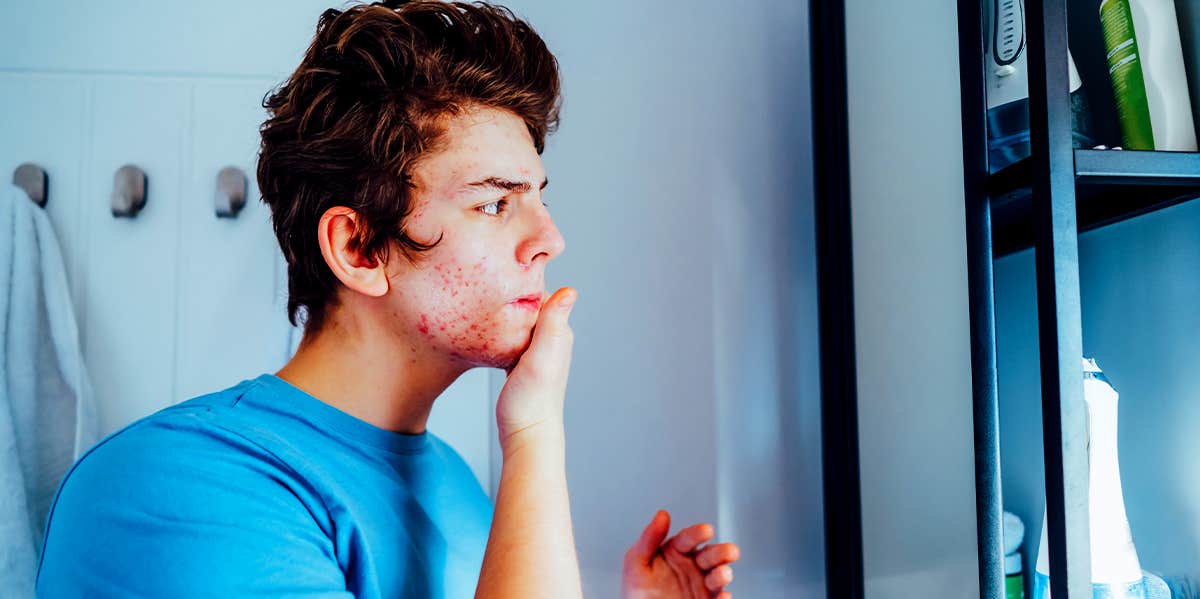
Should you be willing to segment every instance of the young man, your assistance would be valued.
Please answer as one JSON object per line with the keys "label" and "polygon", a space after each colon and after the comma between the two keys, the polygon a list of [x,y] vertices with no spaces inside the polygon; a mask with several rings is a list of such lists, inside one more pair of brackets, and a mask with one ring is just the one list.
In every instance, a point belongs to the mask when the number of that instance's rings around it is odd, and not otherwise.
{"label": "young man", "polygon": [[[541,197],[547,183],[540,157],[545,137],[557,124],[559,84],[556,62],[534,30],[501,7],[434,2],[389,2],[324,12],[303,63],[264,103],[272,115],[263,127],[258,179],[289,269],[289,318],[304,314],[305,336],[296,354],[281,370],[162,410],[108,436],[81,458],[62,482],[50,518],[36,588],[43,597],[408,597],[569,598],[582,596],[565,480],[564,397],[573,340],[567,317],[577,292],[567,287],[546,295],[543,270],[565,247]],[[709,524],[692,525],[666,541],[670,516],[660,511],[624,557],[622,596],[629,598],[725,598],[739,548],[732,544],[701,545],[714,535]],[[494,507],[460,456],[424,427],[435,399],[465,371],[479,366],[502,368],[509,374],[495,409],[504,464]]]}

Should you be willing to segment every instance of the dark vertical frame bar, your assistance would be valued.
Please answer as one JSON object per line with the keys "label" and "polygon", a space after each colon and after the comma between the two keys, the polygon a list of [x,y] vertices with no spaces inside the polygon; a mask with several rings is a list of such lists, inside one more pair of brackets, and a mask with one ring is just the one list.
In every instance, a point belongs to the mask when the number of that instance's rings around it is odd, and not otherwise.
{"label": "dark vertical frame bar", "polygon": [[809,4],[813,109],[814,178],[820,335],[821,392],[826,579],[828,599],[863,599],[864,590],[857,406],[848,131],[844,0],[811,0]]}
{"label": "dark vertical frame bar", "polygon": [[958,5],[964,172],[964,186],[971,338],[971,350],[978,548],[981,599],[1003,599],[1005,593],[1004,582],[1002,527],[1002,492],[1001,488],[994,305],[994,288],[990,209],[990,198],[986,190],[988,172],[985,67],[984,63],[986,36],[983,29],[982,0],[959,0]]}
{"label": "dark vertical frame bar", "polygon": [[1074,171],[1067,61],[1067,24],[1065,0],[1031,0],[1027,5],[1032,180],[1042,399],[1051,591],[1054,599],[1088,599],[1092,598],[1088,517],[1088,469],[1086,419],[1081,368],[1082,345]]}

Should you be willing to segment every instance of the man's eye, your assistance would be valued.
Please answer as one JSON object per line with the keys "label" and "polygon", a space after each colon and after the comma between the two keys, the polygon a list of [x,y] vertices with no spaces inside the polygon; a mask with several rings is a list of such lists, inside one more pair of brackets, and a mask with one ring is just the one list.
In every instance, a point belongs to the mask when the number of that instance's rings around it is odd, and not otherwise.
{"label": "man's eye", "polygon": [[[505,211],[508,201],[503,199],[502,199],[495,202],[490,203],[480,207],[481,210],[486,214],[496,216]],[[495,205],[495,211],[490,210]]]}

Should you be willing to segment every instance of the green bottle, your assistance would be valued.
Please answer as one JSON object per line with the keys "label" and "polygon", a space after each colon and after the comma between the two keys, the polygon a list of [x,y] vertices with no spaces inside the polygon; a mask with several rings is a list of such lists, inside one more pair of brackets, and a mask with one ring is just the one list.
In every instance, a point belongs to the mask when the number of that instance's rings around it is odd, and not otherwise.
{"label": "green bottle", "polygon": [[1005,599],[1024,599],[1024,580],[1022,555],[1019,551],[1024,539],[1025,529],[1022,521],[1014,514],[1004,510],[1002,517],[1002,541],[1004,553],[1005,593]]}
{"label": "green bottle", "polygon": [[1020,552],[1005,556],[1005,599],[1024,599],[1024,594],[1022,558]]}
{"label": "green bottle", "polygon": [[1133,150],[1154,150],[1155,146],[1142,62],[1142,57],[1138,47],[1133,18],[1128,0],[1101,0],[1099,10],[1109,71],[1124,147]]}

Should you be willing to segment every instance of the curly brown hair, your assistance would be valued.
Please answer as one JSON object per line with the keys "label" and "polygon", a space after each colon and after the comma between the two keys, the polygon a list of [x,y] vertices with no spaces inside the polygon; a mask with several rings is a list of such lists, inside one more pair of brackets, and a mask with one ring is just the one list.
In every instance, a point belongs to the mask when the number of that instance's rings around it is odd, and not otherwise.
{"label": "curly brown hair", "polygon": [[531,26],[504,7],[485,3],[392,0],[324,11],[319,18],[315,36],[297,70],[262,100],[270,117],[262,124],[257,176],[262,200],[271,207],[274,230],[288,265],[288,320],[296,326],[303,306],[305,334],[320,330],[340,284],[322,257],[316,229],[323,212],[334,206],[348,206],[359,216],[350,249],[386,262],[390,240],[395,240],[408,260],[438,244],[421,244],[406,234],[403,220],[412,212],[412,168],[419,158],[435,149],[444,130],[441,117],[458,114],[476,105],[511,111],[525,121],[539,155],[543,151],[545,139],[557,126],[561,100],[557,61]]}

